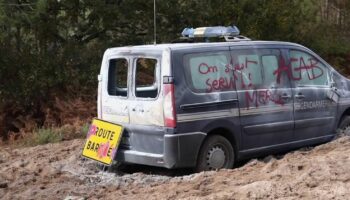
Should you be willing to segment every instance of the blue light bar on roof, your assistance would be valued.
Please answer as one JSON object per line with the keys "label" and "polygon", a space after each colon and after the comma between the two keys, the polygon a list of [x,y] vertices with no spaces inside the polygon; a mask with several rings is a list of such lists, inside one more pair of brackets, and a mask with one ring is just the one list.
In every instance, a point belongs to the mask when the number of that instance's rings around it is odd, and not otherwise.
{"label": "blue light bar on roof", "polygon": [[234,36],[238,36],[240,33],[239,29],[235,26],[230,26],[226,27],[222,26],[217,26],[213,27],[209,27],[191,28],[185,28],[182,33],[182,36],[185,37],[193,38],[198,37],[215,37]]}

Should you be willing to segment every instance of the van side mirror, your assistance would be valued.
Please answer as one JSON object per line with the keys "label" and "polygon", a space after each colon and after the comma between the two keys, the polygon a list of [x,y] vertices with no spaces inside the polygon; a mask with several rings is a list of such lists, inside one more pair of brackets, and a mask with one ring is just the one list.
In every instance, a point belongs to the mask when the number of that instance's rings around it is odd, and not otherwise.
{"label": "van side mirror", "polygon": [[98,82],[102,82],[102,75],[100,73],[97,78]]}

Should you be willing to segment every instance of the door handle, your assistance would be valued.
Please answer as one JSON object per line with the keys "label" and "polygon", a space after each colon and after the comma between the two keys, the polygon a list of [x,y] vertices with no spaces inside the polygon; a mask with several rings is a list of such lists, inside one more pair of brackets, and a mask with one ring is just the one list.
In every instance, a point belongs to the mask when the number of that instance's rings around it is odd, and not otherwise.
{"label": "door handle", "polygon": [[291,96],[287,94],[284,94],[280,97],[285,100],[292,98],[291,97]]}
{"label": "door handle", "polygon": [[296,99],[304,99],[306,97],[302,94],[300,93],[294,96]]}

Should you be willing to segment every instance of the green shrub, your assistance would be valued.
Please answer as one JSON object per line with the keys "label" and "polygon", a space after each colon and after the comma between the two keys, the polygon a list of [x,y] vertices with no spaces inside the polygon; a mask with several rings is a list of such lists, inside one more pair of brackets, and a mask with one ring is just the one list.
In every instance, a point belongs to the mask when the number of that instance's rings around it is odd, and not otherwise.
{"label": "green shrub", "polygon": [[32,138],[27,140],[27,145],[33,146],[45,144],[50,143],[54,143],[62,141],[63,137],[63,134],[61,129],[53,128],[41,128],[33,132]]}
{"label": "green shrub", "polygon": [[16,142],[17,145],[24,146],[33,146],[59,142],[65,140],[81,139],[85,138],[87,133],[89,129],[89,124],[87,123],[81,126],[75,125],[65,125],[61,127],[41,128],[34,130],[31,135],[29,135]]}
{"label": "green shrub", "polygon": [[83,125],[80,130],[81,136],[82,138],[86,137],[87,134],[89,130],[89,126],[90,128],[89,123],[88,125],[87,123]]}

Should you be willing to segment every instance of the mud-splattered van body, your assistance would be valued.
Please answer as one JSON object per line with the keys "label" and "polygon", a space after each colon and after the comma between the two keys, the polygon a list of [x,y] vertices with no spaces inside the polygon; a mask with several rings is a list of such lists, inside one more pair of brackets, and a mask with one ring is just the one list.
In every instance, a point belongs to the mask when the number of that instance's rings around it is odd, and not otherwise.
{"label": "mud-splattered van body", "polygon": [[99,77],[98,100],[98,117],[104,120],[124,125],[123,139],[115,159],[121,162],[142,164],[170,168],[197,167],[201,170],[232,167],[235,160],[243,159],[329,141],[333,138],[341,122],[350,112],[350,82],[336,71],[321,58],[310,50],[300,45],[286,42],[242,41],[238,42],[169,44],[126,47],[109,49],[105,52]]}

